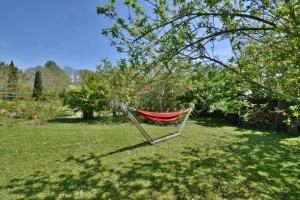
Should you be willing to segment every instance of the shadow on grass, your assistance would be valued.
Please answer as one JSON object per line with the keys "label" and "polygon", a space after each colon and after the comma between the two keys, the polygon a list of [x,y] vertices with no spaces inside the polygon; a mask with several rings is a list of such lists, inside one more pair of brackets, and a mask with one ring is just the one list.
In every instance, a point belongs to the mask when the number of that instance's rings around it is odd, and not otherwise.
{"label": "shadow on grass", "polygon": [[300,199],[300,167],[299,158],[300,150],[298,145],[285,145],[281,141],[287,138],[283,135],[267,134],[244,134],[235,136],[235,142],[212,151],[196,146],[187,148],[172,158],[162,155],[146,156],[135,159],[131,158],[130,162],[117,164],[119,166],[108,167],[101,162],[104,156],[108,159],[114,159],[114,154],[120,154],[135,148],[144,147],[140,144],[103,155],[88,154],[77,157],[69,157],[64,161],[75,166],[68,171],[52,172],[37,172],[29,176],[11,180],[5,188],[16,198],[25,199],[129,199],[155,199],[159,198],[172,199],[225,199]]}
{"label": "shadow on grass", "polygon": [[59,118],[48,120],[49,123],[77,123],[94,124],[110,124],[108,125],[116,124],[120,124],[128,122],[128,121],[125,117],[121,116],[120,117],[108,116],[103,116],[88,120],[87,120],[80,118]]}
{"label": "shadow on grass", "polygon": [[199,118],[194,120],[196,121],[198,125],[200,125],[208,127],[217,127],[232,126],[232,124],[231,124],[225,120],[224,119],[208,118]]}
{"label": "shadow on grass", "polygon": [[262,129],[258,130],[258,129],[249,125],[243,124],[231,123],[228,121],[224,119],[208,118],[200,118],[195,120],[197,124],[203,126],[208,127],[212,127],[214,128],[219,127],[219,128],[228,126],[229,127],[235,127],[235,131],[243,132],[247,131],[248,133],[249,131],[254,133],[258,131],[263,131],[267,133],[278,134],[282,134],[286,136],[287,137],[299,137],[300,135],[289,135],[286,133],[278,131],[270,130],[266,130]]}
{"label": "shadow on grass", "polygon": [[130,146],[118,149],[114,151],[100,155],[99,157],[105,157],[107,156],[116,154],[132,150],[139,148],[146,147],[146,146],[150,146],[150,143],[145,141],[145,142],[140,143],[135,145]]}

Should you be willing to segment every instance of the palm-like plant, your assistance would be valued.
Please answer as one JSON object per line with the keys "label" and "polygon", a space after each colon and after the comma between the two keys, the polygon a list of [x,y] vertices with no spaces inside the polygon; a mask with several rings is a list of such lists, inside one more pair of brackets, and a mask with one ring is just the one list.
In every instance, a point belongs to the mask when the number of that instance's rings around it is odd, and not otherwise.
{"label": "palm-like plant", "polygon": [[98,84],[96,80],[95,79],[91,79],[84,85],[78,90],[75,89],[68,92],[65,96],[65,104],[75,111],[81,111],[82,113],[82,117],[85,119],[91,119],[95,116],[93,115],[94,111],[99,111],[107,109],[109,104],[109,100],[108,93],[107,89],[103,86]]}

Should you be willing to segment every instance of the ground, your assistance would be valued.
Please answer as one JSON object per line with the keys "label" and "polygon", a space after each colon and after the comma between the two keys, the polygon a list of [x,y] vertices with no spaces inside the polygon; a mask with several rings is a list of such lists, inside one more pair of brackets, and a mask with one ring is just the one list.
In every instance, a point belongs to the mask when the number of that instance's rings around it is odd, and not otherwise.
{"label": "ground", "polygon": [[[188,138],[180,137],[161,143],[165,147],[150,146],[144,143],[142,137],[133,125],[120,120],[83,122],[75,119],[55,120],[48,122],[39,122],[2,118],[0,124],[0,199],[169,199],[300,199],[300,137],[291,138],[283,134],[267,132],[262,132],[230,126],[222,123],[216,123],[207,120],[191,121],[183,132]],[[148,125],[145,127],[156,135],[175,130],[173,126],[154,126]]]}

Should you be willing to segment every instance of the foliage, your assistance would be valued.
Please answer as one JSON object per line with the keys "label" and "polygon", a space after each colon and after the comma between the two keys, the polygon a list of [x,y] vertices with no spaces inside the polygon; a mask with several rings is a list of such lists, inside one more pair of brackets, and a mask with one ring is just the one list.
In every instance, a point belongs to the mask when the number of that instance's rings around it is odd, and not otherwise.
{"label": "foliage", "polygon": [[105,86],[98,84],[98,83],[95,78],[91,78],[86,84],[79,88],[75,88],[67,92],[65,96],[65,104],[75,111],[82,111],[82,115],[84,119],[89,119],[93,118],[93,115],[94,111],[102,111],[107,109],[109,101],[108,94],[108,92]]}
{"label": "foliage", "polygon": [[[184,63],[187,65],[185,70],[176,70],[172,71],[160,70],[159,74],[155,78],[147,77],[144,82],[140,87],[139,91],[137,91],[138,104],[137,106],[145,109],[154,111],[159,112],[164,112],[175,111],[183,108],[181,107],[187,106],[187,102],[181,102],[179,98],[188,91],[190,86],[188,82],[188,77],[190,73],[188,63]],[[184,64],[182,63],[176,63],[179,64]]]}
{"label": "foliage", "polygon": [[33,95],[32,95],[36,100],[37,98],[37,100],[41,98],[42,94],[42,82],[41,73],[38,69],[38,71],[36,71],[34,83],[33,90]]}
{"label": "foliage", "polygon": [[[299,64],[297,60],[297,53],[294,48],[294,47],[285,42],[270,37],[263,43],[252,42],[243,50],[238,62],[243,66],[240,72],[246,76],[250,76],[267,86],[272,87],[275,91],[279,91],[286,96],[300,97],[300,87],[294,87],[300,84],[300,75]],[[290,117],[295,118],[296,120],[300,118],[299,111],[299,104],[291,99],[286,100],[283,96],[273,95],[275,93],[264,88],[259,88],[251,87],[252,96],[262,99],[276,100],[284,102],[290,106],[290,109],[278,110],[279,112],[283,112],[287,121],[290,125]],[[299,121],[294,123],[299,123]]]}
{"label": "foliage", "polygon": [[19,98],[26,99],[31,98],[32,94],[31,95],[32,90],[29,85],[27,81],[26,77],[22,71],[17,68],[12,61],[9,65],[4,62],[0,62],[0,97],[5,98],[3,99]]}
{"label": "foliage", "polygon": [[142,85],[142,81],[135,77],[136,70],[131,66],[122,67],[122,66],[119,62],[117,67],[115,67],[111,68],[111,70],[104,72],[98,71],[97,73],[105,76],[107,78],[110,95],[110,100],[112,105],[113,111],[114,113],[118,103],[124,101],[122,102],[127,102],[132,104],[136,104],[137,102],[137,91],[140,83]]}
{"label": "foliage", "polygon": [[86,84],[90,79],[94,77],[94,72],[91,71],[87,69],[82,69],[84,70],[79,70],[79,83],[82,85]]}
{"label": "foliage", "polygon": [[4,109],[5,111],[5,115],[15,118],[32,119],[45,120],[68,115],[66,108],[62,106],[62,101],[58,98],[54,98],[48,101],[33,101],[32,99],[28,100],[22,100],[16,99],[12,101],[2,100],[0,100],[0,109]]}
{"label": "foliage", "polygon": [[8,79],[8,68],[4,62],[0,62],[0,88],[1,96],[5,96]]}
{"label": "foliage", "polygon": [[249,105],[250,96],[249,91],[248,85],[243,82],[239,79],[236,79],[235,76],[230,73],[226,70],[222,68],[216,66],[206,65],[202,65],[196,67],[190,74],[189,80],[191,86],[190,90],[185,93],[181,98],[181,102],[194,102],[197,112],[206,111],[221,110],[225,113],[233,113],[240,114],[241,110]]}
{"label": "foliage", "polygon": [[[140,71],[132,64],[120,61],[115,67],[108,59],[103,59],[100,65],[97,66],[97,70],[95,76],[98,77],[98,81],[109,88],[110,107],[114,115],[117,115],[118,102],[125,102],[130,104],[131,106],[138,107],[150,110],[161,111],[171,111],[179,109],[183,106],[177,98],[187,90],[188,86],[187,80],[190,72],[191,64],[187,61],[182,59],[174,60],[173,63],[164,65],[161,69],[155,69],[151,70],[151,73],[144,73]],[[186,69],[176,69],[175,65],[184,65]]]}
{"label": "foliage", "polygon": [[70,80],[66,73],[53,61],[47,61],[44,66],[44,67],[40,66],[34,67],[36,68],[31,68],[27,69],[24,73],[28,82],[29,82],[29,85],[33,86],[34,84],[35,75],[36,71],[40,71],[41,73],[41,77],[43,81],[43,93],[44,95],[57,96],[63,89],[67,89],[69,86]]}
{"label": "foliage", "polygon": [[64,66],[64,71],[69,78],[69,80],[70,80],[72,84],[78,84],[80,79],[80,70],[77,70],[71,67],[67,66],[65,68]]}
{"label": "foliage", "polygon": [[45,67],[40,66],[33,68],[28,69],[23,72],[16,67],[13,63],[7,64],[3,62],[0,62],[0,96],[6,98],[15,98],[31,100],[29,99],[32,98],[32,94],[34,86],[34,83],[37,71],[40,71],[41,75],[41,79],[43,80],[43,97],[44,99],[48,97],[52,98],[57,96],[63,89],[68,89],[70,81],[68,77],[62,69],[53,61],[49,61],[43,66]]}
{"label": "foliage", "polygon": [[[133,63],[136,68],[150,74],[154,68],[162,68],[163,64],[172,62],[176,57],[181,56],[192,61],[195,67],[202,66],[198,63],[208,62],[219,68],[225,69],[230,74],[229,80],[246,86],[243,92],[247,91],[258,97],[263,97],[288,102],[294,105],[299,105],[299,87],[293,87],[299,84],[299,54],[300,50],[299,41],[300,8],[297,0],[285,1],[231,1],[227,0],[207,1],[146,1],[142,4],[138,1],[123,1],[120,5],[128,7],[129,12],[127,16],[119,12],[116,1],[110,0],[107,4],[99,6],[97,12],[113,20],[111,26],[103,29],[102,33],[111,39],[112,43],[119,51],[128,53],[128,62]],[[215,50],[215,46],[221,41],[231,44],[232,50],[232,58],[225,62]],[[219,96],[227,96],[227,90]],[[236,104],[241,103],[237,97]],[[229,93],[235,94],[235,91],[229,91]],[[232,97],[231,104],[235,105]]]}
{"label": "foliage", "polygon": [[17,89],[18,75],[19,71],[18,73],[18,69],[14,64],[12,60],[11,62],[8,66],[8,77],[7,86],[7,90],[9,94],[10,95],[8,95],[10,99],[14,99],[16,96]]}

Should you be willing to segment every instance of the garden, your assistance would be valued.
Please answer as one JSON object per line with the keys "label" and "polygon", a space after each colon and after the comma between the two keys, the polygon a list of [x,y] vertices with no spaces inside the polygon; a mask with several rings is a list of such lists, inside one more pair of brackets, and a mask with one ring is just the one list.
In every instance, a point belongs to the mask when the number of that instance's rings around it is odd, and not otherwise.
{"label": "garden", "polygon": [[[138,1],[134,0],[120,1],[108,0],[99,4],[95,12],[106,24],[101,33],[116,51],[119,58],[115,61],[104,56],[95,68],[62,67],[55,60],[48,60],[43,64],[30,67],[17,66],[14,61],[0,63],[0,199],[209,199],[300,199],[300,57],[300,5],[298,1],[177,1]],[[226,58],[220,52],[221,46],[226,44],[230,49],[230,57]]]}

